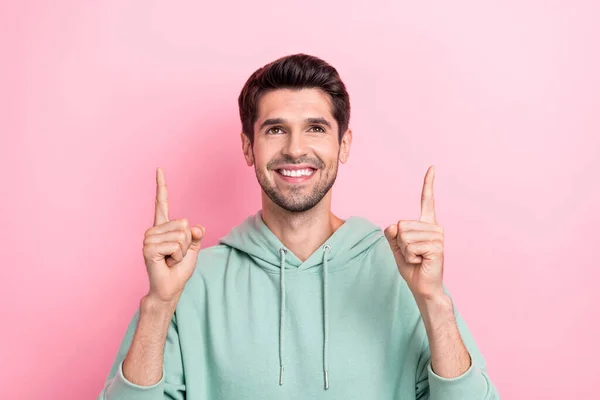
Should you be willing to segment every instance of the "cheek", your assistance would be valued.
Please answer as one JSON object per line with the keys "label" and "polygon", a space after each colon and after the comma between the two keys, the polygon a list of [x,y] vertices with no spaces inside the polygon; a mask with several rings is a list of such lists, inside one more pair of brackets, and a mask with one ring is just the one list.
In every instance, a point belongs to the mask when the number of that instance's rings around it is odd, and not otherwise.
{"label": "cheek", "polygon": [[323,143],[323,144],[313,147],[314,152],[318,157],[322,159],[322,161],[328,164],[332,163],[337,162],[339,150],[339,146],[335,144],[327,144]]}
{"label": "cheek", "polygon": [[274,155],[269,152],[263,147],[261,148],[255,148],[253,153],[254,155],[254,160],[255,166],[259,169],[266,169],[267,165],[274,157]]}

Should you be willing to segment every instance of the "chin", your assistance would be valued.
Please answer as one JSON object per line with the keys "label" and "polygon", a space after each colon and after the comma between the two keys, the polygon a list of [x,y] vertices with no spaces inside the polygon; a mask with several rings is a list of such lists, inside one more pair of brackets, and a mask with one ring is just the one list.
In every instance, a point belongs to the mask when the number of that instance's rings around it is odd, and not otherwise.
{"label": "chin", "polygon": [[292,206],[288,205],[284,205],[279,207],[286,211],[292,213],[300,213],[305,212],[310,210],[315,207],[312,205],[294,205]]}
{"label": "chin", "polygon": [[306,197],[299,201],[290,201],[286,199],[281,196],[275,196],[270,199],[281,208],[289,212],[299,213],[304,212],[310,210],[320,203],[323,198],[316,198]]}

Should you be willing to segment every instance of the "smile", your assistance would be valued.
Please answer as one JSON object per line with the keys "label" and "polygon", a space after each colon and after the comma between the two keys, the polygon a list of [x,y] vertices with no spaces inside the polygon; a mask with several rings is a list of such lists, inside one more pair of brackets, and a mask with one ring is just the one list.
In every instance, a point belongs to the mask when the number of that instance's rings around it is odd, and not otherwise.
{"label": "smile", "polygon": [[291,177],[311,176],[314,172],[315,170],[311,168],[307,168],[305,169],[293,170],[283,169],[277,170],[277,172],[284,176]]}
{"label": "smile", "polygon": [[288,168],[284,168],[275,170],[278,177],[285,181],[289,183],[302,183],[309,180],[315,173],[317,170],[306,166],[306,168],[292,169]]}

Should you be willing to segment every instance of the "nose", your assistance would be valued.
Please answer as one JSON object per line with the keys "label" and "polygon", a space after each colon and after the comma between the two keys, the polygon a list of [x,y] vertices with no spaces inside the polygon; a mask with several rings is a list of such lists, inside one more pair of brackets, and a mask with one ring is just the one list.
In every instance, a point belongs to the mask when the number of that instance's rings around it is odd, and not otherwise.
{"label": "nose", "polygon": [[306,138],[301,131],[292,131],[287,137],[286,142],[282,150],[282,154],[287,156],[291,158],[299,158],[308,154]]}

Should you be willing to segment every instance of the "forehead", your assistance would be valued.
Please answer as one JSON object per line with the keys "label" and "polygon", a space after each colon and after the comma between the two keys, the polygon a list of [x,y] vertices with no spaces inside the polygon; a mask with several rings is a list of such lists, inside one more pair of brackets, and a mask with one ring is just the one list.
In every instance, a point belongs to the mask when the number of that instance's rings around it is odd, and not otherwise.
{"label": "forehead", "polygon": [[264,120],[272,118],[281,118],[291,120],[303,120],[307,118],[323,117],[333,123],[335,123],[332,112],[333,106],[331,98],[327,93],[320,89],[316,88],[306,88],[304,89],[278,89],[269,91],[261,96],[258,105],[258,110],[256,123],[260,124]]}

